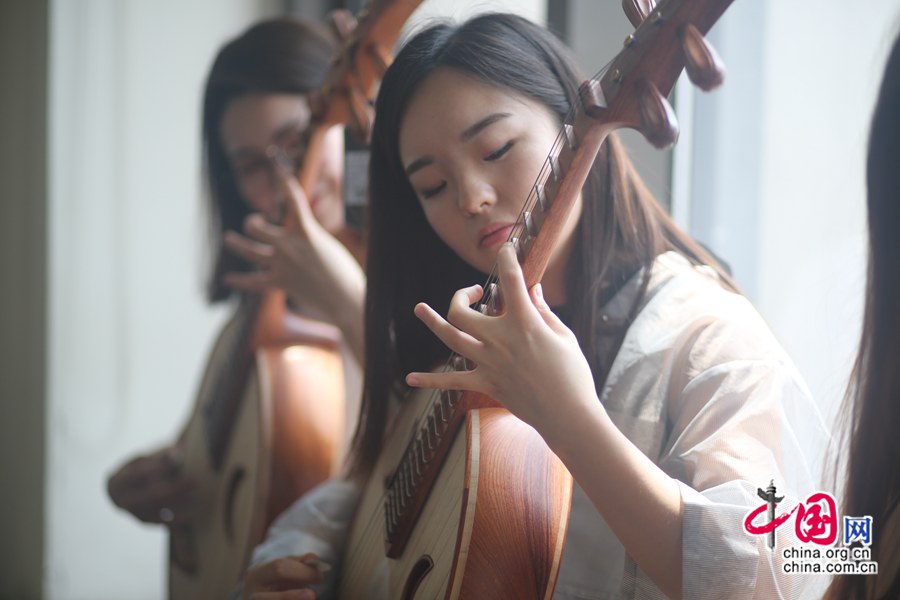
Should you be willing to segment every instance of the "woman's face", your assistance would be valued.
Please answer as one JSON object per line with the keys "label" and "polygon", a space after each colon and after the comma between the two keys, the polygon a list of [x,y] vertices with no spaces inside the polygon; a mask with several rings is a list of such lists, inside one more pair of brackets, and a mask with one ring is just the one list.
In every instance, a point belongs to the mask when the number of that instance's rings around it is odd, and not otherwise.
{"label": "woman's face", "polygon": [[[459,71],[442,67],[430,74],[413,95],[400,125],[399,150],[402,164],[431,226],[440,238],[466,262],[485,273],[491,273],[500,245],[505,242],[525,203],[559,130],[559,120],[543,105],[527,97],[489,85]],[[580,197],[552,254],[548,270],[564,269],[581,207]]]}
{"label": "woman's face", "polygon": [[[298,165],[304,153],[304,134],[310,122],[311,114],[307,100],[304,96],[291,94],[262,94],[252,93],[237,97],[228,104],[222,117],[220,135],[242,197],[251,209],[275,219],[279,217],[283,194],[277,178],[275,160],[283,160]],[[324,228],[333,233],[344,227],[344,210],[342,190],[343,176],[343,132],[336,126],[326,134],[319,170],[319,176],[313,190],[306,190],[313,213]]]}

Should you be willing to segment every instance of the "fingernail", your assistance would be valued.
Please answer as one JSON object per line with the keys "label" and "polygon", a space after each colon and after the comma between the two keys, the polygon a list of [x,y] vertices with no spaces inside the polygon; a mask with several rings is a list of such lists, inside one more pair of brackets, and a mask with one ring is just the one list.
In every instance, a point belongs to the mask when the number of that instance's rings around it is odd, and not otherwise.
{"label": "fingernail", "polygon": [[539,282],[533,287],[534,293],[535,291],[536,298],[543,300],[542,286]]}
{"label": "fingernail", "polygon": [[407,375],[406,380],[407,385],[412,386],[410,387],[415,387],[419,386],[421,382],[419,378],[413,375]]}

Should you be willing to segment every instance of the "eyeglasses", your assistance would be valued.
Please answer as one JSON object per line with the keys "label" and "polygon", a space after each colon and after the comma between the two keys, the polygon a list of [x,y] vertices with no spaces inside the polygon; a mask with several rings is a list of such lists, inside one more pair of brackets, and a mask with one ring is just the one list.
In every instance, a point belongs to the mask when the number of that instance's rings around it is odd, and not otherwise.
{"label": "eyeglasses", "polygon": [[277,169],[283,168],[292,173],[298,172],[302,164],[307,148],[307,131],[299,129],[292,129],[280,133],[265,149],[264,153],[243,153],[232,162],[232,166],[237,182],[245,196],[249,198],[256,198],[273,194],[278,189],[277,180]]}

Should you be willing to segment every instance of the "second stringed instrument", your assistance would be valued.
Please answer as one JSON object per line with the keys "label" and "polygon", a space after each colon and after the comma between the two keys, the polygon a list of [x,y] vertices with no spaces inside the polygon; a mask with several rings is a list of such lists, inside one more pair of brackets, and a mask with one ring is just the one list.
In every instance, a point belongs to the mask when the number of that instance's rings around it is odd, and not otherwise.
{"label": "second stringed instrument", "polygon": [[[392,599],[472,598],[549,599],[553,594],[566,536],[572,488],[572,477],[536,432],[482,393],[423,389],[405,400],[365,487],[351,528],[343,563],[340,597],[346,600],[359,598]],[[567,116],[508,239],[516,246],[526,285],[530,288],[542,280],[552,249],[577,200],[595,158],[606,137],[618,127],[639,129],[657,148],[675,143],[678,128],[666,97],[685,66],[693,82],[707,91],[722,83],[722,70],[715,54],[703,36],[727,8],[732,0],[666,0],[654,8],[651,1],[625,1],[626,12],[637,28],[625,41],[625,46],[603,73],[581,85],[579,102]],[[492,274],[475,309],[492,316],[502,312],[498,278]],[[468,370],[467,359],[452,354],[444,370]]]}
{"label": "second stringed instrument", "polygon": [[[246,296],[216,342],[203,379],[193,415],[179,439],[184,471],[198,486],[200,510],[191,523],[170,528],[169,597],[174,600],[226,598],[237,583],[255,545],[261,541],[267,526],[299,496],[340,469],[345,417],[345,397],[342,360],[339,350],[340,335],[335,327],[302,318],[287,310],[284,291]],[[384,0],[373,3],[358,21],[344,11],[334,14],[334,26],[343,43],[320,90],[311,98],[312,121],[306,135],[306,149],[299,177],[302,188],[310,191],[315,182],[323,141],[331,127],[347,125],[359,136],[366,137],[372,120],[371,102],[380,79],[391,60],[390,50],[404,22],[422,0]],[[298,224],[288,221],[284,228],[297,230]]]}

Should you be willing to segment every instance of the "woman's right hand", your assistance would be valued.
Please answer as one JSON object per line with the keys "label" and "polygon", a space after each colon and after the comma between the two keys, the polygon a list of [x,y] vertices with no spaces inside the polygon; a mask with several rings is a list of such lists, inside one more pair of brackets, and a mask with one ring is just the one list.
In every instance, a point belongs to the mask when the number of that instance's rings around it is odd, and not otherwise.
{"label": "woman's right hand", "polygon": [[283,189],[288,201],[289,218],[297,225],[296,230],[267,222],[261,214],[251,214],[245,222],[243,235],[233,231],[226,232],[224,241],[227,248],[258,267],[258,271],[226,274],[224,282],[233,288],[245,291],[256,292],[277,288],[283,289],[298,305],[311,308],[341,329],[352,351],[360,359],[362,355],[362,316],[365,291],[365,275],[357,259],[344,243],[323,228],[315,218],[305,194],[295,177],[281,172]]}
{"label": "woman's right hand", "polygon": [[316,597],[315,592],[307,587],[321,582],[324,575],[317,562],[317,556],[311,552],[300,556],[284,557],[250,567],[245,573],[243,600],[312,600]]}
{"label": "woman's right hand", "polygon": [[161,449],[149,455],[136,457],[122,466],[108,479],[107,488],[109,496],[117,506],[129,512],[142,521],[149,523],[164,523],[168,525],[184,524],[191,520],[195,506],[195,483],[185,476],[182,469],[179,450],[175,445]]}

